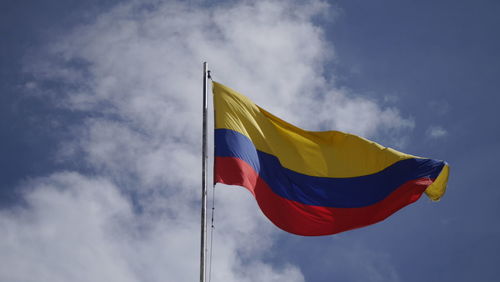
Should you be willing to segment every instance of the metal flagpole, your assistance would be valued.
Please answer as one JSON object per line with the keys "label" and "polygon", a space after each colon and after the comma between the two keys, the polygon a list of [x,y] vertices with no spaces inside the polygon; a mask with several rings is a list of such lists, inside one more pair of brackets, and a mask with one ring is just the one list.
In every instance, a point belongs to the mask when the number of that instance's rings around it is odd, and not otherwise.
{"label": "metal flagpole", "polygon": [[201,235],[200,258],[200,282],[205,282],[206,272],[205,261],[206,263],[206,238],[207,240],[206,229],[207,218],[206,214],[207,194],[207,162],[208,158],[207,151],[207,127],[208,91],[208,67],[207,62],[203,62],[203,73],[204,71],[203,80],[203,121],[202,144],[202,186],[201,209]]}

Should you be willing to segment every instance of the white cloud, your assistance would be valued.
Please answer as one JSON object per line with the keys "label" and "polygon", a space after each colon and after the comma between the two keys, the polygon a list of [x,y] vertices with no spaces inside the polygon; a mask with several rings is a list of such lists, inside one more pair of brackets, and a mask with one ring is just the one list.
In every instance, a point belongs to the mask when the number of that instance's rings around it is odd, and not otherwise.
{"label": "white cloud", "polygon": [[440,126],[431,126],[427,129],[426,133],[428,137],[433,138],[440,138],[444,137],[448,134],[447,130],[443,128]]}
{"label": "white cloud", "polygon": [[[197,273],[198,252],[194,243],[199,241],[198,226],[192,223],[193,218],[185,219],[181,213],[173,217],[166,213],[155,215],[135,212],[127,197],[123,195],[115,185],[105,178],[95,177],[91,178],[76,173],[62,172],[27,183],[28,191],[25,195],[26,207],[0,213],[0,229],[2,236],[0,243],[0,278],[5,281],[196,281]],[[218,237],[216,249],[219,253],[214,262],[214,280],[235,281],[280,281],[284,278],[294,281],[303,281],[300,272],[294,267],[288,266],[276,269],[257,260],[248,265],[238,259],[236,252],[239,242],[232,238],[239,232],[255,231],[256,225],[222,234]],[[239,239],[253,247],[259,243],[247,240],[243,237]]]}
{"label": "white cloud", "polygon": [[[64,91],[55,91],[54,103],[63,108],[92,113],[82,124],[73,126],[73,141],[62,145],[60,157],[66,161],[80,161],[91,167],[96,176],[73,173],[57,173],[47,178],[33,180],[26,198],[30,208],[1,213],[3,233],[10,239],[3,244],[1,280],[30,281],[23,273],[32,268],[38,281],[194,281],[197,276],[199,214],[196,207],[200,192],[201,62],[209,61],[214,79],[246,94],[263,107],[291,122],[310,129],[339,129],[370,136],[382,131],[397,134],[414,126],[412,121],[401,117],[397,109],[381,107],[376,101],[356,96],[344,89],[338,89],[322,76],[325,61],[332,59],[332,46],[324,37],[322,29],[313,24],[312,18],[328,9],[326,4],[319,2],[303,5],[282,1],[245,2],[221,6],[203,8],[178,2],[143,4],[139,0],[119,5],[98,16],[95,21],[79,27],[54,41],[36,63],[28,63],[27,68],[41,80],[54,80],[64,84]],[[218,190],[217,225],[218,231],[215,243],[214,281],[304,281],[297,266],[278,267],[261,260],[276,238],[276,230],[260,213],[250,194],[241,188],[221,186]]]}
{"label": "white cloud", "polygon": [[99,178],[89,179],[75,173],[58,173],[47,178],[39,179],[27,184],[32,191],[26,194],[27,208],[20,208],[10,211],[1,211],[0,216],[0,225],[2,236],[0,243],[1,260],[0,277],[3,281],[136,281],[134,273],[130,270],[124,258],[120,256],[117,239],[113,234],[118,234],[118,229],[122,227],[119,222],[128,220],[131,215],[130,205],[109,181]]}

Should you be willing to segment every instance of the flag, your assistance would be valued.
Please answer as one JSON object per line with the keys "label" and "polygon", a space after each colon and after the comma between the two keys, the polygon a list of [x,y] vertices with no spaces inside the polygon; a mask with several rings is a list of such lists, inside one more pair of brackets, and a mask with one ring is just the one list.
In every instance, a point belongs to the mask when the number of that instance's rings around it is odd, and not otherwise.
{"label": "flag", "polygon": [[214,182],[242,186],[249,190],[254,196],[262,212],[277,226],[285,231],[299,235],[312,236],[333,234],[369,225],[383,220],[400,209],[416,201],[425,192],[430,199],[437,200],[444,194],[448,178],[449,168],[446,162],[409,155],[381,145],[358,136],[338,131],[306,131],[284,121],[256,105],[244,96],[221,84],[213,82],[215,117],[215,133]]}

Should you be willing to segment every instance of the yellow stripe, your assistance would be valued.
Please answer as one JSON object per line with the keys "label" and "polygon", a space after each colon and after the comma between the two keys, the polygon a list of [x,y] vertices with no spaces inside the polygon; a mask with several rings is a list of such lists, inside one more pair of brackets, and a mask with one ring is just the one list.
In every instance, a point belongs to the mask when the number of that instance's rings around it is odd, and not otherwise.
{"label": "yellow stripe", "polygon": [[428,187],[426,188],[425,192],[426,194],[430,199],[434,201],[438,201],[444,194],[446,190],[449,174],[449,166],[445,165],[440,173],[433,183]]}
{"label": "yellow stripe", "polygon": [[415,157],[378,144],[358,136],[337,131],[326,131],[320,132],[306,131],[292,125],[274,116],[256,105],[244,96],[221,84],[214,82],[213,86],[215,115],[215,128],[228,129],[234,130],[246,136],[251,140],[258,150],[278,157],[283,166],[294,171],[307,175],[325,177],[353,177],[372,174],[380,171],[400,160],[411,158]]}

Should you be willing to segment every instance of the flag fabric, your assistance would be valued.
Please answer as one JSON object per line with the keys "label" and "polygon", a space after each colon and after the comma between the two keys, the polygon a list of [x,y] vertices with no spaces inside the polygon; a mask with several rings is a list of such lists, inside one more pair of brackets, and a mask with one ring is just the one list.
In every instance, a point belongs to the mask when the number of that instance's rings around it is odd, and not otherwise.
{"label": "flag fabric", "polygon": [[215,117],[215,147],[214,182],[242,186],[248,189],[254,196],[263,213],[277,226],[285,231],[299,235],[312,236],[333,234],[369,225],[383,220],[403,207],[417,201],[424,191],[430,199],[437,200],[444,194],[448,178],[449,168],[446,162],[409,155],[381,145],[358,136],[338,131],[327,131],[317,132],[303,130],[284,121],[264,110],[239,93],[219,83],[213,82]]}

